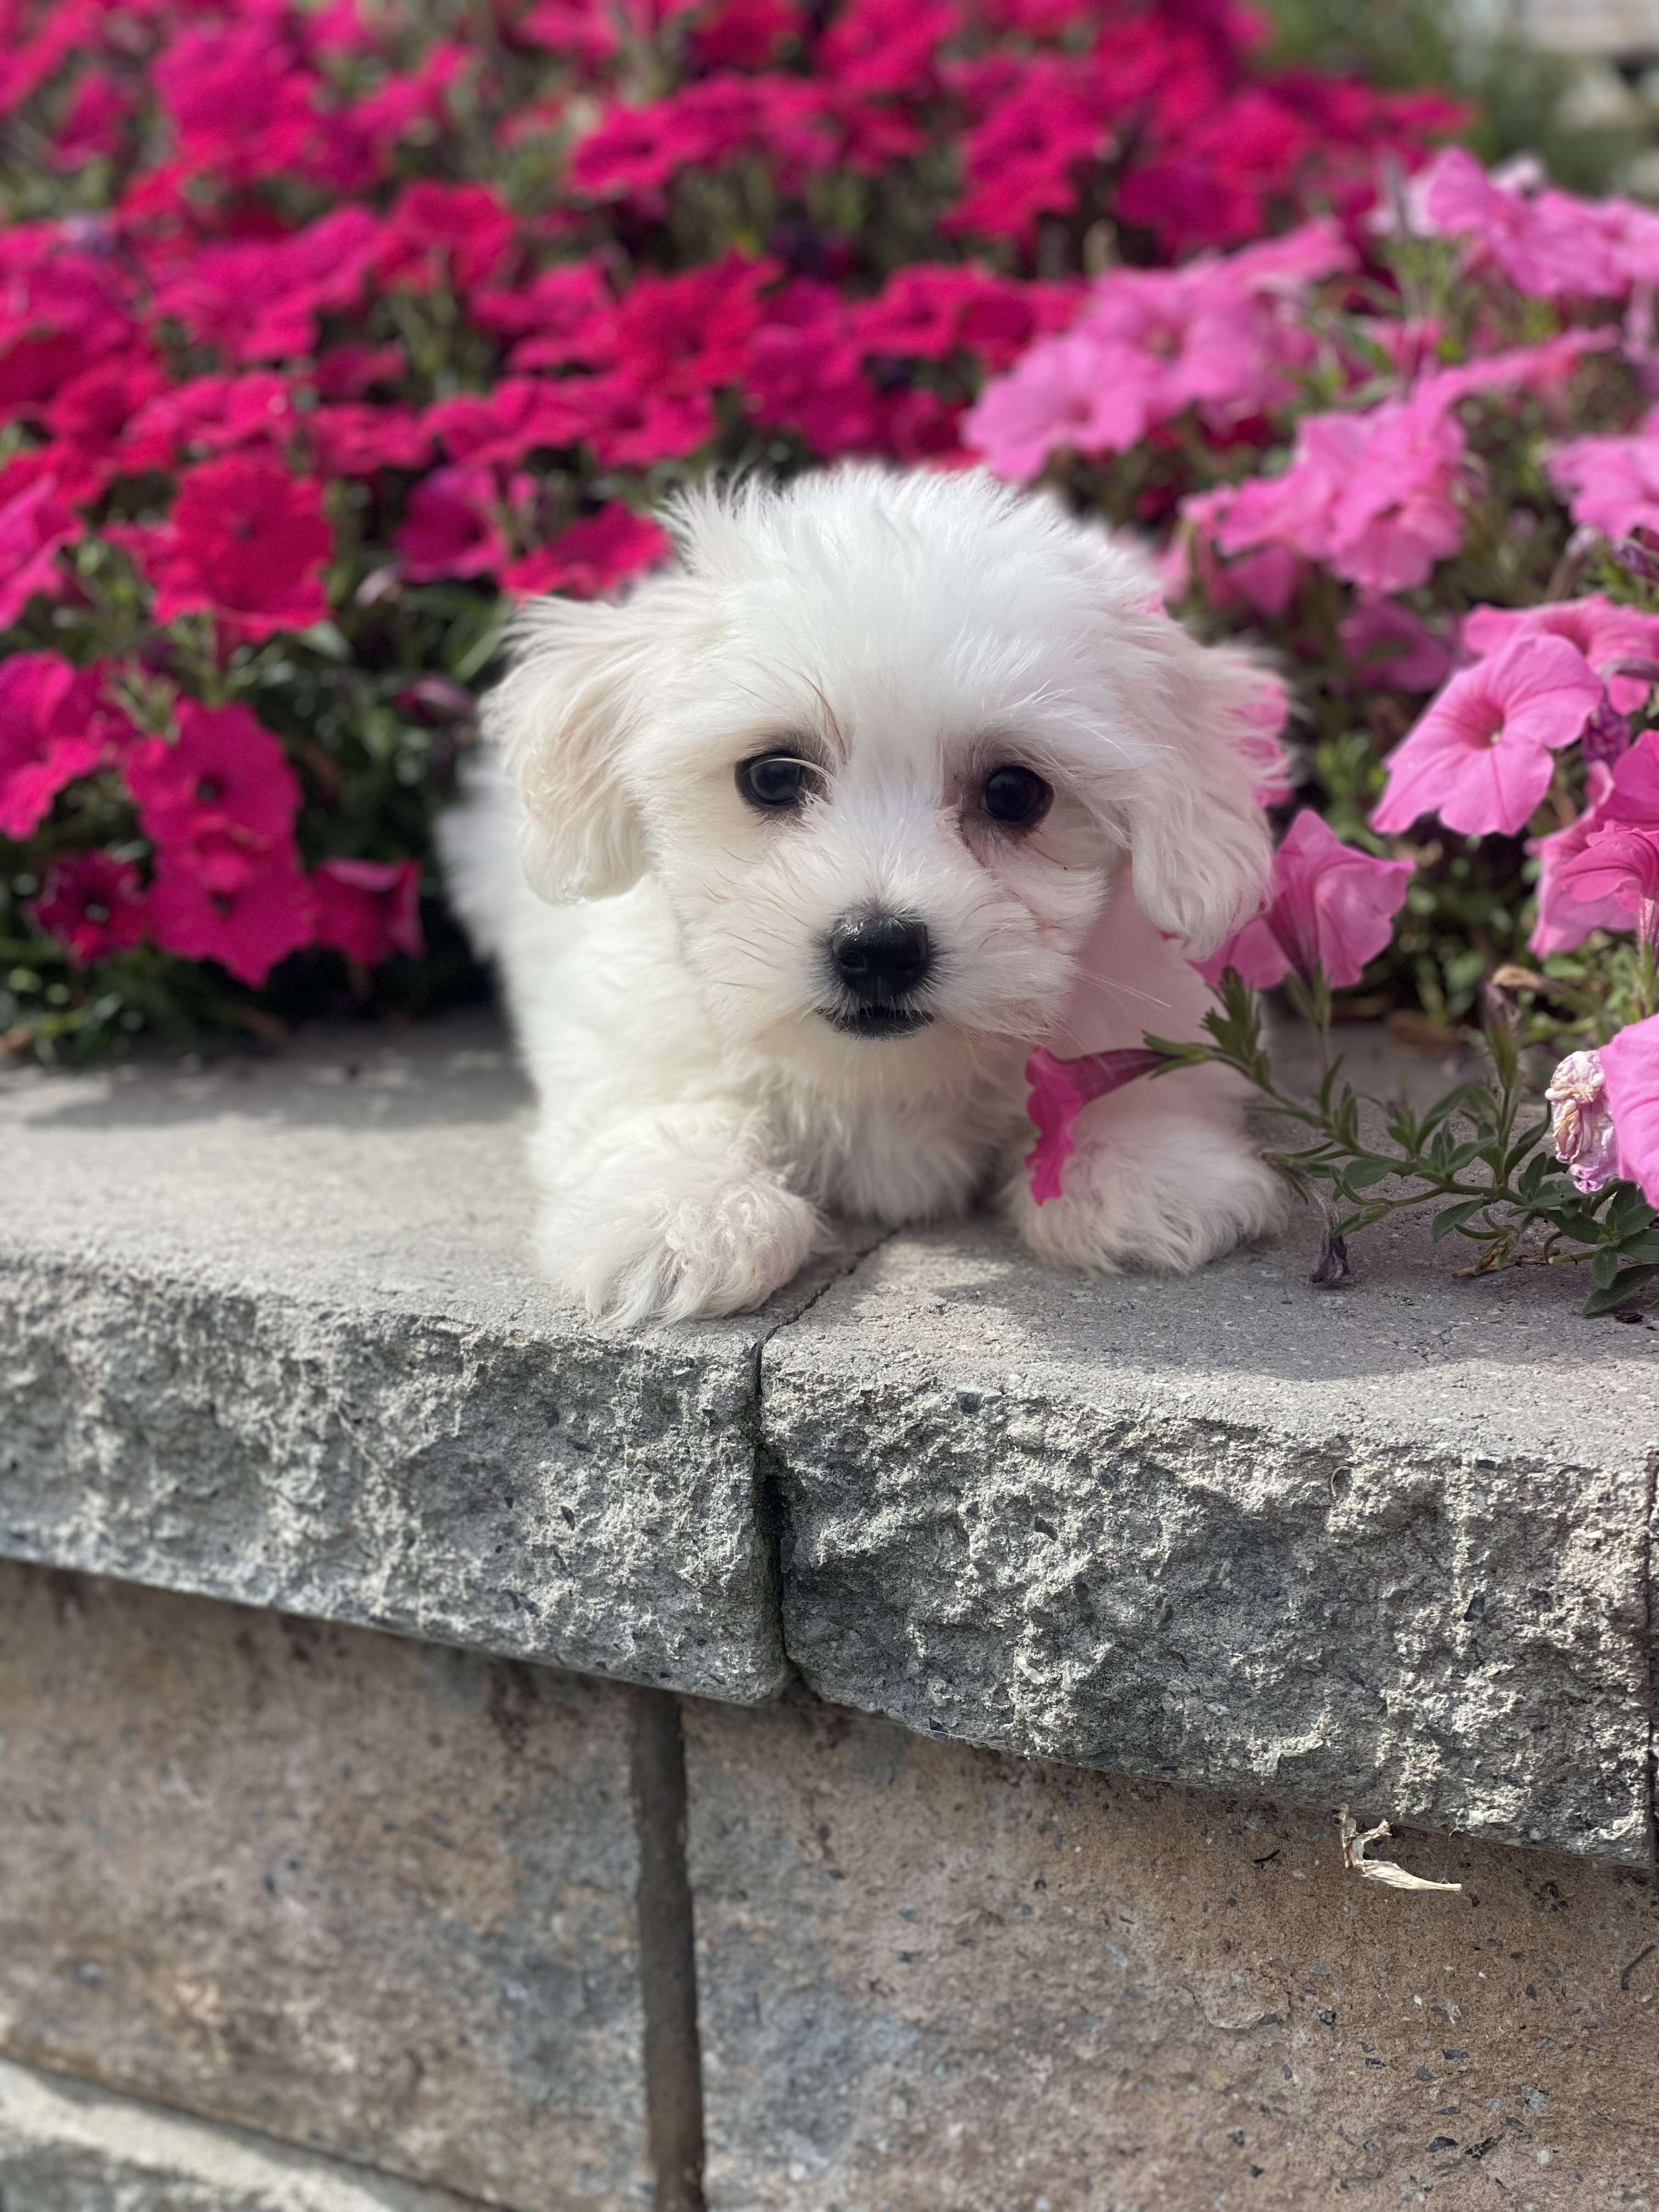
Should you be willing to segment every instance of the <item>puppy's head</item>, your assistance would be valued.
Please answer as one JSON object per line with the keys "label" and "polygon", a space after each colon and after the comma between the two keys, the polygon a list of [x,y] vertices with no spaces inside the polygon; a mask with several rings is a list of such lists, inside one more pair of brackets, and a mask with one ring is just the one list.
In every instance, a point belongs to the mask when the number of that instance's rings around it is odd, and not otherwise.
{"label": "puppy's head", "polygon": [[543,600],[521,619],[518,665],[493,698],[489,720],[525,798],[524,863],[536,889],[554,900],[612,896],[650,873],[665,895],[711,1015],[728,1042],[828,1075],[908,1082],[964,1062],[988,1039],[1029,1043],[1057,1019],[1071,992],[1079,950],[1125,865],[1146,918],[1203,956],[1259,902],[1269,847],[1243,734],[1261,679],[1242,656],[1200,647],[1159,611],[1151,572],[1138,554],[978,475],[894,477],[865,467],[684,501],[676,519],[682,563],[619,606]]}

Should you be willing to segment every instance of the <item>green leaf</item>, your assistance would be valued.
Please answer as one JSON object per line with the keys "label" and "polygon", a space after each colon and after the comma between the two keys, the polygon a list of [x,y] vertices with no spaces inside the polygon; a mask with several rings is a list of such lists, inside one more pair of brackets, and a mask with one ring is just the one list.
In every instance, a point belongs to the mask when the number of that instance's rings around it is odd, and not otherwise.
{"label": "green leaf", "polygon": [[1581,1310],[1584,1316],[1592,1317],[1611,1312],[1644,1288],[1659,1272],[1659,1265],[1645,1265],[1624,1269],[1590,1295]]}
{"label": "green leaf", "polygon": [[1341,1180],[1346,1187],[1353,1192],[1364,1189],[1398,1172],[1399,1162],[1370,1157],[1357,1159],[1342,1170]]}
{"label": "green leaf", "polygon": [[[1551,1127],[1551,1118],[1547,1115],[1528,1131],[1523,1133],[1510,1146],[1505,1157],[1502,1171],[1505,1180],[1537,1145]],[[1540,1174],[1545,1164],[1541,1159],[1538,1164]]]}
{"label": "green leaf", "polygon": [[1659,1229],[1650,1228],[1634,1236],[1621,1238],[1618,1249],[1620,1260],[1635,1263],[1659,1262]]}
{"label": "green leaf", "polygon": [[1619,1272],[1619,1255],[1614,1248],[1604,1246],[1595,1251],[1591,1262],[1592,1273],[1597,1285],[1604,1289],[1612,1284]]}
{"label": "green leaf", "polygon": [[1460,1227],[1486,1202],[1482,1199],[1465,1200],[1443,1209],[1434,1217],[1431,1227],[1431,1241],[1437,1243],[1451,1231]]}
{"label": "green leaf", "polygon": [[1653,1226],[1655,1215],[1638,1189],[1627,1183],[1615,1183],[1606,1218],[1608,1224],[1620,1239]]}

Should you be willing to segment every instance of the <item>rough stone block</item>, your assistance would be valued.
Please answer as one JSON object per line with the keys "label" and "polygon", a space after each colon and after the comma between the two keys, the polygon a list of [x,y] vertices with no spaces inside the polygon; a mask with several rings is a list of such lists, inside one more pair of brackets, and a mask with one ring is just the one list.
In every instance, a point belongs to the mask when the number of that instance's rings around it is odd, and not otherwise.
{"label": "rough stone block", "polygon": [[533,1272],[527,1231],[533,1204],[521,1155],[528,1101],[495,1028],[469,1019],[398,1037],[325,1037],[270,1062],[234,1059],[207,1072],[123,1065],[74,1079],[19,1070],[0,1079],[0,1553],[742,1700],[770,1695],[784,1676],[757,1510],[754,1414],[758,1345],[835,1271],[827,1260],[763,1316],[629,1337],[605,1333],[559,1301]]}
{"label": "rough stone block", "polygon": [[1645,1865],[1651,1848],[1651,1713],[1645,1607],[1659,1403],[1659,1335],[1577,1315],[1576,1287],[1544,1271],[1460,1283],[1419,1232],[1371,1233],[1359,1282],[1337,1293],[1311,1288],[1301,1249],[1246,1252],[1187,1279],[1084,1279],[1043,1269],[988,1231],[896,1237],[767,1346],[762,1419],[781,1516],[785,1645],[807,1681],[828,1698],[897,1717],[915,1729],[1135,1774],[1244,1789]]}
{"label": "rough stone block", "polygon": [[639,1865],[629,1796],[631,1692],[616,1686],[362,1632],[9,1564],[0,1571],[0,2042],[6,2055],[524,2212],[616,2212],[647,2203],[635,1893]]}
{"label": "rough stone block", "polygon": [[1291,2212],[1416,2203],[1547,2212],[1659,2206],[1659,1903],[1644,1876],[1563,1856],[1410,1833],[1377,1849],[1424,1876],[1462,1881],[1460,1893],[1391,1891],[1342,1869],[1333,1823],[1322,1814],[921,1741],[892,1723],[795,1698],[761,1711],[688,1703],[686,1717],[712,2212],[1176,2212],[1255,2206]]}
{"label": "rough stone block", "polygon": [[0,2202],[11,2212],[478,2212],[474,2202],[301,2152],[240,2130],[211,2125],[80,2082],[0,2061]]}

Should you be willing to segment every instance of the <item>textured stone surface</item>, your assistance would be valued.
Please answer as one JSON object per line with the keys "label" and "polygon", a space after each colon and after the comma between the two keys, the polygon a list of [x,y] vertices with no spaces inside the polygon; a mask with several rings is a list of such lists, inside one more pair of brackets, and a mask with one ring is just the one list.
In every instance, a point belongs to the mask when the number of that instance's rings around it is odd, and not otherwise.
{"label": "textured stone surface", "polygon": [[1540,1272],[1461,1283],[1420,1237],[1370,1235],[1358,1284],[1334,1294],[1310,1287],[1304,1249],[1244,1253],[1186,1280],[1084,1280],[1041,1268],[990,1231],[908,1236],[888,1243],[767,1347],[763,1422],[781,1509],[785,1644],[807,1680],[828,1698],[893,1715],[916,1729],[1133,1773],[1241,1788],[1645,1864],[1651,1847],[1646,1576],[1659,1419],[1659,1334],[1577,1316],[1581,1285]]}
{"label": "textured stone surface", "polygon": [[632,1692],[619,1686],[366,1632],[8,1563],[0,1571],[0,2042],[5,2054],[526,2212],[622,2212],[647,2204],[635,1890],[639,1866],[628,1794]]}
{"label": "textured stone surface", "polygon": [[769,1695],[782,1672],[755,1510],[753,1384],[758,1343],[835,1269],[830,1260],[763,1316],[627,1339],[597,1332],[533,1274],[527,1243],[532,1199],[520,1154],[529,1108],[496,1030],[483,1020],[445,1023],[389,1041],[385,1031],[330,1036],[271,1062],[238,1059],[207,1073],[128,1066],[76,1079],[18,1072],[0,1082],[0,1553],[742,1699]]}
{"label": "textured stone surface", "polygon": [[1333,1825],[1319,1813],[1049,1765],[920,1740],[887,1722],[792,1700],[755,1712],[692,1703],[686,1709],[713,2212],[1312,2212],[1334,2203],[1373,2212],[1406,2202],[1541,2212],[1659,2207],[1659,1905],[1643,1876],[1562,1856],[1408,1833],[1387,1848],[1417,1873],[1463,1882],[1461,1894],[1393,1892],[1340,1871]]}
{"label": "textured stone surface", "polygon": [[245,2131],[207,2124],[76,2081],[0,2060],[0,2203],[9,2212],[475,2212],[470,2201],[300,2152]]}

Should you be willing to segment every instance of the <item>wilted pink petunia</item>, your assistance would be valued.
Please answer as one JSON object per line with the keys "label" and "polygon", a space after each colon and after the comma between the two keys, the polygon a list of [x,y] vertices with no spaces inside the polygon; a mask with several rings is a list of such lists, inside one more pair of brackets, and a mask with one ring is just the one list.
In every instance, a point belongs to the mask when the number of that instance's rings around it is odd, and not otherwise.
{"label": "wilted pink petunia", "polygon": [[1565,637],[1607,681],[1609,700],[1619,714],[1630,714],[1643,704],[1653,685],[1641,678],[1610,673],[1609,665],[1621,659],[1659,659],[1659,617],[1610,601],[1604,594],[1594,593],[1575,600],[1550,603],[1517,610],[1477,605],[1466,617],[1462,633],[1464,642],[1474,655],[1492,655],[1517,635],[1542,634]]}
{"label": "wilted pink petunia", "polygon": [[1435,816],[1449,828],[1466,834],[1516,833],[1523,828],[1550,785],[1553,751],[1572,743],[1604,695],[1601,682],[1574,645],[1555,635],[1526,635],[1512,639],[1498,653],[1455,676],[1388,760],[1388,785],[1371,820],[1374,829],[1402,833],[1424,816]]}
{"label": "wilted pink petunia", "polygon": [[1637,1183],[1650,1204],[1659,1206],[1659,1016],[1655,1016],[1620,1030],[1599,1053],[1618,1143],[1620,1175]]}
{"label": "wilted pink petunia", "polygon": [[1619,1172],[1617,1139],[1606,1093],[1606,1081],[1599,1052],[1577,1051],[1565,1057],[1555,1068],[1545,1095],[1552,1109],[1552,1131],[1556,1158],[1568,1167],[1571,1182],[1583,1194],[1598,1191]]}
{"label": "wilted pink petunia", "polygon": [[1027,1111],[1038,1133],[1036,1146],[1026,1157],[1034,1198],[1038,1205],[1061,1195],[1063,1164],[1075,1149],[1073,1126],[1082,1106],[1171,1062],[1170,1056],[1148,1048],[1128,1048],[1063,1059],[1039,1047],[1029,1057],[1024,1073],[1030,1089]]}
{"label": "wilted pink petunia", "polygon": [[1310,808],[1297,816],[1274,857],[1272,904],[1198,967],[1200,974],[1214,985],[1229,966],[1257,988],[1269,988],[1292,974],[1309,982],[1320,972],[1333,987],[1347,988],[1359,981],[1366,963],[1385,948],[1392,933],[1393,918],[1404,902],[1413,868],[1408,861],[1383,861],[1342,843],[1318,814]]}

